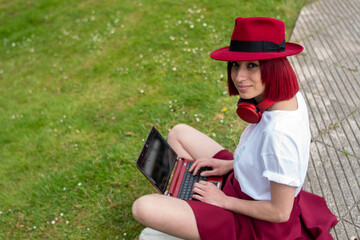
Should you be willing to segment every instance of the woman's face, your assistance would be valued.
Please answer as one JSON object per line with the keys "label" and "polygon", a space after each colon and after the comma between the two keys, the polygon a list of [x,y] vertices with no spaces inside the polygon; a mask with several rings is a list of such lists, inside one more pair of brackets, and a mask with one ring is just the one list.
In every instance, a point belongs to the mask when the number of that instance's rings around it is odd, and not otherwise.
{"label": "woman's face", "polygon": [[265,89],[265,85],[262,83],[261,76],[260,61],[237,61],[235,62],[231,62],[231,78],[235,86],[239,93],[240,97],[244,99],[248,99],[255,98],[257,102],[262,102]]}

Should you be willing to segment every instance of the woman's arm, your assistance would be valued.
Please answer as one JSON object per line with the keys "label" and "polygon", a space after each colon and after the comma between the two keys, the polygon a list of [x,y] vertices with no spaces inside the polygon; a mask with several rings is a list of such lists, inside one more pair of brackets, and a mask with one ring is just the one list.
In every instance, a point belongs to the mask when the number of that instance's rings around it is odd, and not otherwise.
{"label": "woman's arm", "polygon": [[285,222],[289,219],[293,206],[296,189],[297,188],[273,182],[270,182],[271,197],[271,201],[252,201],[239,199],[232,197],[227,197],[223,204],[222,208],[229,210],[245,215],[258,219],[264,220],[272,222]]}
{"label": "woman's arm", "polygon": [[292,210],[296,188],[294,187],[273,182],[270,182],[271,197],[271,201],[265,201],[245,200],[232,197],[226,195],[210,183],[204,182],[203,181],[194,185],[194,193],[193,197],[201,201],[209,203],[237,213],[249,216],[253,218],[264,220],[271,222],[286,222],[289,218]]}

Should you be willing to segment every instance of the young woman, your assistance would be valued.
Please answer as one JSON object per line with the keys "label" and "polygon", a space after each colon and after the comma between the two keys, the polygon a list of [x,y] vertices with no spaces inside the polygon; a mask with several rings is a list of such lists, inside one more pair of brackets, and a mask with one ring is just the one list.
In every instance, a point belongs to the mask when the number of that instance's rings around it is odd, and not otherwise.
{"label": "young woman", "polygon": [[228,62],[228,86],[230,95],[240,95],[237,112],[240,118],[251,123],[243,132],[234,155],[206,135],[189,126],[182,124],[176,126],[169,132],[168,141],[180,157],[196,160],[190,170],[195,174],[202,167],[209,167],[213,169],[203,172],[202,176],[225,176],[223,188],[219,189],[210,183],[202,181],[194,185],[193,198],[200,201],[187,201],[157,194],[144,196],[136,200],[133,205],[133,216],[141,223],[148,227],[140,237],[144,239],[151,239],[152,234],[161,234],[150,229],[154,229],[183,239],[331,239],[329,229],[335,225],[337,220],[327,207],[325,202],[322,198],[302,190],[308,164],[311,138],[306,104],[300,92],[296,76],[286,57],[302,52],[303,47],[294,43],[285,43],[285,27],[283,21],[264,17],[242,18],[235,19],[235,26],[229,47],[220,48],[209,55],[214,59]]}

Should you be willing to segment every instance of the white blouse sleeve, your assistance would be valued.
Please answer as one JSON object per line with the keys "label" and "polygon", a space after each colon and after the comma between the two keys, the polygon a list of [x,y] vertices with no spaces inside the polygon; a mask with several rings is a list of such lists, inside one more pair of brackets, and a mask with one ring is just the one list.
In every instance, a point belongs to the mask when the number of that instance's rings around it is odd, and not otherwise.
{"label": "white blouse sleeve", "polygon": [[264,138],[263,144],[261,148],[260,158],[263,165],[263,170],[262,176],[266,178],[270,181],[295,187],[299,187],[301,184],[301,179],[299,171],[299,161],[298,148],[294,140],[289,136],[283,133],[274,131],[266,131],[263,136]]}

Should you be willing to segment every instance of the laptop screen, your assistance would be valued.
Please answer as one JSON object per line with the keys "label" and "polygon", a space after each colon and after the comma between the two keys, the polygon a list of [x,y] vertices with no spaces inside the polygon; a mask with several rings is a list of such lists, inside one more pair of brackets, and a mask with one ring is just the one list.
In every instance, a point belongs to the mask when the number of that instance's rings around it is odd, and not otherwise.
{"label": "laptop screen", "polygon": [[150,181],[160,192],[165,193],[168,183],[170,179],[173,168],[174,168],[177,156],[174,150],[170,147],[166,141],[154,127],[153,127],[150,132],[137,161],[137,166]]}

